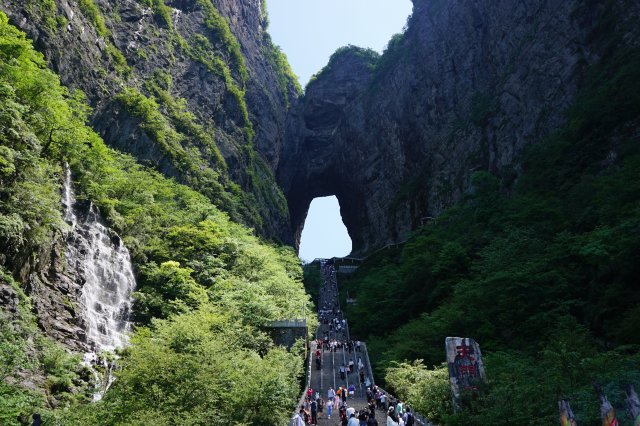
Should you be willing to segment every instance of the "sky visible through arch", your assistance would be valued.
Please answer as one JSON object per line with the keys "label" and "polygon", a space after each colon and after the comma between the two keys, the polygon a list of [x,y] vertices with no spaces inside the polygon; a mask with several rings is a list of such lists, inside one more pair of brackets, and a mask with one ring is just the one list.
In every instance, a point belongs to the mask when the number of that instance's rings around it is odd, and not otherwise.
{"label": "sky visible through arch", "polygon": [[[269,31],[275,44],[279,45],[287,56],[294,72],[299,76],[300,82],[303,88],[312,76],[326,65],[332,53],[340,47],[350,44],[375,49],[381,54],[393,34],[401,32],[412,10],[411,0],[267,0],[270,22]],[[348,255],[351,250],[351,241],[340,217],[338,200],[334,197],[316,198],[311,204],[301,239],[300,257],[307,262],[317,258]]]}

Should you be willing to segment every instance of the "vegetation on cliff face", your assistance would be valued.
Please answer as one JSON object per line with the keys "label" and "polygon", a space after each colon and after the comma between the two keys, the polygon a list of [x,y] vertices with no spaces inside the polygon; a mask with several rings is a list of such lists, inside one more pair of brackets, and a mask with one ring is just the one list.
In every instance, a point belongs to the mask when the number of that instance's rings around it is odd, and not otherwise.
{"label": "vegetation on cliff face", "polygon": [[291,101],[288,88],[293,87],[293,92],[297,97],[303,93],[298,78],[293,71],[285,54],[280,47],[274,44],[269,33],[265,30],[264,35],[264,48],[262,52],[269,61],[270,61],[277,71],[277,81],[279,89],[286,95],[287,104],[290,104]]}
{"label": "vegetation on cliff face", "polygon": [[[278,424],[288,415],[299,390],[300,357],[277,348],[263,330],[268,321],[292,317],[310,303],[301,283],[302,272],[293,250],[272,246],[254,237],[249,229],[234,223],[204,196],[136,163],[132,157],[110,150],[86,124],[90,111],[79,92],[69,92],[47,68],[44,60],[22,33],[10,25],[5,14],[0,14],[0,184],[0,245],[6,262],[21,253],[37,253],[38,247],[51,245],[54,238],[66,229],[61,217],[60,186],[63,160],[71,164],[79,199],[88,199],[100,207],[108,222],[123,238],[132,255],[138,279],[135,308],[139,327],[132,340],[132,346],[123,352],[117,381],[102,402],[86,407],[77,404],[88,396],[77,378],[83,371],[75,371],[64,357],[53,363],[54,384],[38,391],[25,391],[19,382],[6,379],[32,368],[19,359],[14,346],[25,339],[21,329],[2,327],[0,355],[18,360],[2,373],[0,415],[5,425],[17,424],[34,410],[46,410],[59,391],[80,393],[77,398],[57,398],[59,409],[45,412],[45,420],[61,424],[199,424],[215,422],[239,424]],[[161,123],[151,100],[139,98],[150,125]],[[64,364],[66,377],[54,376],[60,363]],[[41,359],[43,351],[35,347],[34,356]]]}
{"label": "vegetation on cliff face", "polygon": [[363,48],[353,45],[349,45],[337,49],[331,56],[326,66],[324,67],[317,73],[311,77],[307,85],[307,89],[313,85],[313,83],[324,75],[328,74],[335,66],[337,61],[344,57],[353,56],[360,58],[372,69],[375,69],[382,56],[373,49]]}
{"label": "vegetation on cliff face", "polygon": [[[357,305],[348,310],[353,335],[368,340],[379,378],[391,361],[423,359],[427,366],[439,365],[443,361],[445,336],[471,336],[479,342],[486,357],[489,385],[482,397],[469,403],[464,415],[446,418],[445,424],[550,424],[557,421],[556,400],[568,396],[581,424],[596,424],[598,402],[592,387],[593,379],[602,382],[610,399],[621,411],[624,406],[622,392],[624,382],[640,384],[639,356],[640,294],[637,290],[640,246],[640,141],[637,128],[640,115],[640,54],[637,50],[613,51],[591,70],[586,84],[569,113],[567,127],[528,151],[523,162],[524,174],[514,183],[485,172],[475,173],[472,191],[465,200],[416,232],[404,246],[379,252],[365,261],[353,278],[346,277],[341,281],[351,297],[357,297]],[[429,406],[421,398],[436,399],[439,387],[429,391],[431,381],[448,379],[445,375],[427,374],[424,366],[406,365],[390,369],[386,380],[401,393],[407,376],[425,376],[417,382],[429,395],[406,396],[420,408]]]}
{"label": "vegetation on cliff face", "polygon": [[[274,181],[273,175],[262,170],[253,146],[254,129],[250,120],[245,96],[248,70],[238,41],[231,31],[228,23],[210,0],[197,0],[196,4],[203,12],[206,32],[191,34],[187,40],[172,24],[171,9],[161,0],[143,0],[143,4],[153,9],[156,19],[170,31],[175,47],[191,59],[204,65],[208,71],[223,79],[227,91],[236,104],[237,124],[243,128],[240,144],[245,158],[244,171],[249,175],[244,189],[229,178],[228,169],[211,135],[215,129],[214,123],[209,120],[199,120],[208,124],[208,131],[196,130],[195,117],[190,111],[185,100],[174,97],[171,85],[171,75],[159,70],[142,88],[127,88],[116,97],[129,112],[144,119],[142,127],[147,130],[152,140],[160,146],[183,177],[186,184],[206,195],[220,208],[229,213],[233,220],[243,222],[258,229],[263,229],[263,214],[266,206],[280,212],[286,212],[286,201],[279,190],[263,192],[264,180],[268,183]],[[141,89],[150,95],[147,100]],[[188,143],[189,139],[195,139],[195,143]],[[185,127],[185,117],[189,122]]]}
{"label": "vegetation on cliff face", "polygon": [[[83,88],[97,110],[92,120],[99,130],[109,127],[115,134],[125,128],[111,124],[129,120],[130,116],[146,119],[152,116],[141,114],[140,106],[153,109],[154,123],[144,122],[139,134],[105,137],[106,142],[122,150],[129,148],[123,140],[144,138],[144,144],[137,145],[130,151],[141,160],[149,151],[154,153],[146,164],[206,195],[218,208],[228,213],[232,219],[255,229],[258,234],[277,240],[282,237],[288,218],[287,204],[269,167],[265,167],[254,145],[255,132],[247,103],[247,95],[250,67],[242,51],[242,36],[252,38],[253,34],[234,35],[231,23],[210,0],[173,3],[162,0],[136,0],[139,5],[85,0],[67,6],[56,0],[28,0],[24,3],[11,1],[5,7],[12,17],[28,14],[29,28],[35,28],[51,62],[65,65],[59,71],[70,85]],[[300,87],[281,54],[266,35],[262,45],[266,68],[253,69],[254,74],[264,72],[276,77],[283,107]],[[68,63],[77,61],[60,52],[76,31],[79,45],[75,48],[80,75],[69,69]],[[194,103],[198,86],[205,83],[207,102]],[[156,71],[173,80],[179,84],[158,85]],[[100,127],[101,119],[109,120],[114,109],[121,113],[112,122]],[[201,132],[192,124],[197,122],[206,133]],[[140,27],[134,29],[132,23],[138,19]],[[264,35],[256,28],[258,38]],[[272,109],[281,105],[274,102]]]}

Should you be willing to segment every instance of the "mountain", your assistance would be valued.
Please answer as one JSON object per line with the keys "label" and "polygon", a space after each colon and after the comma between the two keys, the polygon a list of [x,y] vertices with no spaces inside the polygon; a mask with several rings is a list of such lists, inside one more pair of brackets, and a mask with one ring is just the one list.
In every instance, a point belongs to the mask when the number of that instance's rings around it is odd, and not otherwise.
{"label": "mountain", "polygon": [[[44,424],[192,424],[208,422],[280,424],[288,418],[299,392],[298,376],[303,370],[301,353],[277,347],[268,332],[270,322],[295,317],[313,309],[302,285],[302,269],[293,249],[277,244],[288,222],[286,203],[270,172],[278,157],[256,152],[257,146],[278,147],[277,129],[285,116],[288,99],[298,92],[284,58],[265,33],[261,2],[175,2],[173,9],[161,2],[59,1],[3,2],[0,8],[0,339],[0,424],[30,424],[32,413],[41,413]],[[125,332],[133,332],[128,345],[123,347]],[[249,44],[245,58],[239,40]]]}
{"label": "mountain", "polygon": [[[416,0],[406,29],[391,39],[384,54],[352,46],[339,49],[302,92],[282,52],[270,40],[264,0],[4,0],[0,5],[0,424],[29,424],[32,412],[42,412],[46,424],[283,424],[299,398],[304,349],[299,343],[290,352],[278,347],[269,331],[272,323],[313,311],[295,251],[312,198],[336,194],[353,243],[356,273],[339,281],[355,303],[347,308],[352,334],[369,341],[377,376],[410,402],[445,424],[542,424],[555,422],[557,398],[571,398],[576,409],[595,419],[591,382],[602,379],[616,407],[622,405],[622,384],[638,382],[638,265],[640,3],[630,0],[506,1]],[[464,414],[451,416],[446,370],[425,368],[442,362],[442,341],[453,334],[474,337],[484,349],[489,380],[485,393],[467,403]],[[100,402],[93,403],[95,386],[111,387]],[[129,331],[133,332],[128,346],[114,345]]]}
{"label": "mountain", "polygon": [[273,171],[277,165],[288,103],[298,97],[299,87],[283,55],[271,41],[267,31],[266,11],[260,1],[219,1],[203,0],[162,2],[149,0],[103,1],[20,1],[4,1],[1,8],[9,17],[11,22],[27,33],[66,86],[84,91],[94,111],[90,122],[109,145],[132,154],[141,162],[202,192],[233,218],[255,228],[259,234],[272,239],[288,241],[288,214],[285,200],[274,181]]}
{"label": "mountain", "polygon": [[530,2],[492,1],[416,1],[406,31],[393,37],[384,55],[354,47],[341,48],[307,86],[305,96],[290,110],[285,147],[277,176],[289,203],[294,233],[298,239],[312,198],[336,193],[343,217],[353,241],[354,254],[364,254],[389,244],[405,241],[415,229],[438,215],[472,191],[471,176],[478,171],[486,171],[512,184],[522,174],[523,152],[567,124],[567,113],[590,69],[612,50],[637,47],[639,7],[634,1],[536,1]]}

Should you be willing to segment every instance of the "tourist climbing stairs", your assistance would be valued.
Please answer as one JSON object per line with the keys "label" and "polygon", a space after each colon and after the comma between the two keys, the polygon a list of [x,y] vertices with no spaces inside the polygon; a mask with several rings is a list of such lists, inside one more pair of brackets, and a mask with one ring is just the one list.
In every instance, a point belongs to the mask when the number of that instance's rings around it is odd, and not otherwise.
{"label": "tourist climbing stairs", "polygon": [[[339,411],[335,405],[330,419],[327,406],[329,389],[336,391],[340,388],[347,390],[352,386],[355,392],[347,397],[347,405],[358,411],[367,407],[366,389],[374,385],[374,378],[365,342],[351,342],[348,323],[339,304],[338,287],[336,272],[331,262],[326,260],[321,260],[322,281],[318,306],[319,324],[314,340],[310,345],[310,355],[308,361],[307,384],[299,405],[309,407],[309,400],[304,398],[310,395],[312,400],[318,395],[324,402],[318,411],[317,425],[340,425]],[[379,424],[386,424],[386,414],[384,408],[376,411],[376,418]],[[432,425],[424,418],[416,413],[416,424],[427,426]],[[387,402],[394,402],[395,398],[386,392]],[[353,372],[349,372],[349,362],[354,364]],[[341,377],[341,368],[346,370],[346,374]]]}

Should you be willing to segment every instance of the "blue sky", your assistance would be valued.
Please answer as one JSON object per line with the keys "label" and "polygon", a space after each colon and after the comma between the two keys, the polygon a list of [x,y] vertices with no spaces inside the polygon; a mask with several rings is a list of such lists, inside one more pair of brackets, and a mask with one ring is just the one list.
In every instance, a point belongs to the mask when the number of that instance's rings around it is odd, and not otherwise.
{"label": "blue sky", "polygon": [[335,196],[327,197],[317,198],[312,201],[307,219],[302,233],[299,257],[305,261],[311,261],[316,258],[323,258],[340,257],[348,255],[351,251],[352,245],[345,226],[342,221],[339,210],[339,203]]}
{"label": "blue sky", "polygon": [[[338,48],[350,44],[362,47],[367,47],[382,52],[393,34],[401,32],[412,10],[411,0],[267,0],[270,23],[269,31],[275,44],[279,45],[287,56],[292,67],[304,87],[311,77],[326,65],[332,53]],[[302,236],[299,256],[304,260],[309,261],[321,257],[345,256],[351,252],[351,241],[343,224],[339,212],[339,206],[336,197],[317,198],[312,202]]]}
{"label": "blue sky", "polygon": [[316,73],[327,63],[330,56],[337,48],[350,44],[382,51],[393,34],[401,32],[412,9],[411,0],[267,0],[270,23],[269,31],[274,41],[286,53],[293,68],[304,87],[312,75]]}

